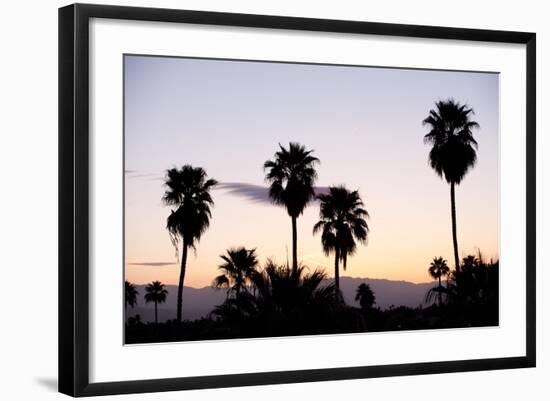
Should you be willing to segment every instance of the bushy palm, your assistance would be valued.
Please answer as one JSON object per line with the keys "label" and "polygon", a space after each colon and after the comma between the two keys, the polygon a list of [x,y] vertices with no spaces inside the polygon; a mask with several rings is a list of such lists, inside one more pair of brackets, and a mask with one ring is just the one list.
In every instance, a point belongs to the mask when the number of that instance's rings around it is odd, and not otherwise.
{"label": "bushy palm", "polygon": [[177,321],[181,322],[182,314],[182,296],[186,267],[188,248],[195,249],[196,245],[209,226],[211,215],[211,207],[214,203],[210,194],[211,189],[218,183],[215,179],[207,179],[207,175],[203,168],[184,165],[181,169],[173,168],[166,171],[165,185],[167,188],[163,197],[163,201],[166,205],[175,207],[167,218],[167,227],[172,242],[178,253],[178,245],[181,241],[181,263],[177,301]]}
{"label": "bushy palm", "polygon": [[255,249],[247,249],[243,247],[228,249],[225,255],[220,255],[224,262],[218,267],[223,273],[218,276],[214,279],[213,285],[218,288],[228,288],[228,296],[232,291],[236,298],[245,290],[255,272],[258,264]]}
{"label": "bushy palm", "polygon": [[[431,289],[429,293],[430,294],[438,293],[438,297],[439,305],[443,304],[442,303],[442,297],[444,290],[442,284],[442,278],[449,275],[450,271],[446,260],[441,257],[435,257],[430,264],[428,271],[429,275],[434,279],[438,280],[438,285],[437,289]],[[427,297],[431,299],[431,296]]]}
{"label": "bushy palm", "polygon": [[306,268],[299,265],[295,273],[287,266],[281,266],[269,261],[264,269],[253,274],[250,281],[254,291],[244,293],[240,298],[228,298],[225,302],[214,309],[213,314],[233,326],[235,330],[247,329],[252,332],[264,335],[284,335],[311,332],[330,325],[332,318],[343,306],[334,285],[322,285],[327,276],[322,270],[316,270],[311,273],[305,273]]}
{"label": "bushy palm", "polygon": [[129,282],[130,281],[125,281],[125,306],[127,307],[129,306],[133,308],[137,303],[137,296],[139,293],[134,284]]}
{"label": "bushy palm", "polygon": [[472,109],[453,100],[453,99],[436,102],[436,108],[431,110],[428,117],[423,120],[423,125],[427,125],[430,130],[424,137],[424,142],[432,145],[429,155],[429,164],[439,176],[444,178],[450,185],[451,195],[451,209],[453,244],[454,249],[455,269],[459,269],[458,243],[457,239],[455,193],[455,185],[459,185],[469,170],[474,167],[477,159],[477,143],[473,136],[472,130],[479,127],[479,124],[470,118],[474,113]]}
{"label": "bushy palm", "polygon": [[266,172],[266,179],[270,184],[269,193],[270,197],[274,203],[285,207],[292,222],[292,268],[295,273],[298,267],[297,252],[297,219],[303,212],[308,203],[313,200],[315,196],[314,185],[317,175],[315,167],[319,162],[318,158],[312,156],[313,150],[307,150],[303,145],[290,142],[288,149],[279,144],[280,150],[275,153],[273,160],[269,160],[264,163],[264,169]]}
{"label": "bushy palm", "polygon": [[356,240],[362,243],[366,243],[369,230],[366,220],[369,216],[359,195],[358,191],[349,191],[343,186],[329,187],[329,193],[319,195],[320,205],[320,220],[314,225],[313,232],[315,234],[320,231],[323,250],[327,256],[334,251],[335,257],[335,286],[339,290],[339,264],[342,263],[345,271],[347,264],[347,258],[355,253],[357,247]]}
{"label": "bushy palm", "polygon": [[372,308],[375,303],[376,298],[369,284],[362,283],[357,287],[356,293],[355,300],[359,302],[362,309],[365,310]]}
{"label": "bushy palm", "polygon": [[275,310],[287,315],[310,306],[326,302],[330,304],[334,300],[334,289],[332,285],[321,286],[327,275],[321,270],[317,269],[310,273],[306,273],[306,266],[299,266],[295,273],[287,267],[269,262],[263,272],[253,275],[253,282],[257,292],[258,305],[263,305],[264,310]]}
{"label": "bushy palm", "polygon": [[155,323],[158,324],[158,314],[157,307],[159,303],[165,303],[168,292],[165,288],[164,284],[158,281],[154,281],[147,285],[145,289],[146,294],[145,295],[145,303],[154,302],[155,308]]}
{"label": "bushy palm", "polygon": [[477,256],[469,255],[463,258],[461,268],[452,272],[450,276],[449,285],[449,293],[450,301],[458,305],[465,305],[463,304],[476,305],[490,303],[498,304],[498,270],[499,262],[486,262],[479,252]]}

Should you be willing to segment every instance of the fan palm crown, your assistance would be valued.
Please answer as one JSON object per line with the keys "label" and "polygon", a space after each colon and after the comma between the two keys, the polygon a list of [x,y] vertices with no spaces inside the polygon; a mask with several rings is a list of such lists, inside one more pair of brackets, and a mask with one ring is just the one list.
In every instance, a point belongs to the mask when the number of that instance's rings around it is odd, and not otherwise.
{"label": "fan palm crown", "polygon": [[218,288],[224,287],[228,288],[228,294],[233,291],[235,296],[239,296],[246,287],[256,270],[258,263],[255,249],[247,249],[243,247],[228,249],[226,254],[220,256],[224,262],[218,268],[223,272],[214,279],[213,285]]}
{"label": "fan palm crown", "polygon": [[369,284],[361,283],[356,290],[355,300],[359,302],[362,309],[367,309],[371,308],[375,303],[376,298]]}
{"label": "fan palm crown", "polygon": [[137,296],[139,293],[134,284],[126,280],[125,283],[125,304],[127,308],[129,306],[133,308],[137,303]]}

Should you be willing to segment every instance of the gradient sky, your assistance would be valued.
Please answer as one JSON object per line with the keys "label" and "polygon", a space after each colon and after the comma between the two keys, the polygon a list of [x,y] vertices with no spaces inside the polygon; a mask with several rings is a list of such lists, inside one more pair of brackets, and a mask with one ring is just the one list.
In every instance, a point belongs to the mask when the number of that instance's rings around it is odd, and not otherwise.
{"label": "gradient sky", "polygon": [[[444,256],[452,267],[452,248],[449,186],[427,165],[429,147],[422,142],[427,129],[420,124],[437,100],[451,97],[474,108],[480,127],[474,134],[479,144],[477,165],[459,186],[456,193],[459,252],[461,257],[480,249],[487,258],[498,258],[499,106],[499,79],[498,74],[213,60],[132,56],[125,56],[125,273],[127,280],[139,284],[159,280],[167,284],[176,284],[179,276],[179,265],[165,225],[170,209],[161,203],[165,169],[186,164],[203,167],[209,175],[222,183],[241,183],[266,187],[262,165],[277,149],[278,143],[301,142],[320,159],[318,186],[344,184],[350,189],[358,189],[371,216],[369,240],[349,261],[344,276],[380,278],[418,282],[431,281],[426,270],[433,256]],[[215,205],[210,227],[188,259],[185,284],[194,287],[210,286],[225,249],[236,246],[256,248],[261,263],[270,258],[283,263],[291,253],[291,221],[284,209],[259,200],[248,199],[237,191],[241,186],[221,186],[213,191]],[[311,268],[326,267],[329,275],[333,276],[333,257],[323,256],[319,235],[312,236],[312,228],[318,217],[318,204],[311,204],[298,220],[298,258]]]}

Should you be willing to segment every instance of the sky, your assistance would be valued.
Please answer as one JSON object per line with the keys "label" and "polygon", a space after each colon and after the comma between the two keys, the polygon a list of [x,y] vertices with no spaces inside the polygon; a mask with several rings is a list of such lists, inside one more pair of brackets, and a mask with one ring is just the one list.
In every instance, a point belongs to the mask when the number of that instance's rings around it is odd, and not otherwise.
{"label": "sky", "polygon": [[[177,284],[180,270],[176,253],[165,227],[170,208],[160,201],[164,193],[163,178],[167,169],[187,164],[203,167],[208,175],[222,183],[211,192],[215,203],[210,227],[188,258],[185,285],[199,288],[210,285],[221,262],[220,255],[232,247],[256,248],[261,265],[269,258],[284,264],[292,253],[291,221],[284,208],[271,204],[264,196],[267,186],[262,163],[272,158],[281,143],[298,142],[313,150],[319,159],[317,187],[344,184],[349,190],[358,190],[370,215],[368,243],[359,247],[340,276],[403,280],[417,283],[431,281],[427,271],[430,261],[440,255],[453,265],[450,207],[450,186],[428,166],[429,145],[423,144],[423,137],[429,130],[421,124],[436,101],[452,98],[473,108],[480,128],[473,133],[479,145],[477,164],[456,189],[458,244],[461,257],[481,251],[486,258],[499,258],[499,77],[496,73],[460,72],[366,67],[137,56],[126,55],[124,63],[125,163],[125,279],[137,284],[159,280],[166,284]],[[319,235],[312,235],[312,228],[319,216],[319,203],[311,203],[298,220],[298,258],[311,269],[324,268],[333,277],[334,258],[323,254]]]}

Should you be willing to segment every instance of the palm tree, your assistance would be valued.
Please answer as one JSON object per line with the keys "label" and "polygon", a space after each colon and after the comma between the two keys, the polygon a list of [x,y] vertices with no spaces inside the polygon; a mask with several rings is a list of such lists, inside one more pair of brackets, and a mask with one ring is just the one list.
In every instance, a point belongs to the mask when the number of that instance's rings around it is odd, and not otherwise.
{"label": "palm tree", "polygon": [[133,308],[137,303],[137,296],[139,292],[137,290],[134,284],[129,282],[130,281],[125,281],[125,306],[127,307],[129,306]]}
{"label": "palm tree", "polygon": [[146,303],[154,302],[155,306],[155,324],[158,324],[158,314],[157,307],[158,303],[164,303],[166,299],[166,296],[169,292],[164,288],[164,284],[158,281],[154,281],[147,285],[145,289],[146,293],[145,298]]}
{"label": "palm tree", "polygon": [[486,262],[480,252],[476,255],[469,255],[463,258],[460,271],[453,271],[450,275],[449,294],[452,302],[476,304],[483,303],[489,299],[498,300],[498,261],[494,261]]}
{"label": "palm tree", "polygon": [[479,127],[478,123],[470,119],[474,113],[473,109],[449,99],[450,100],[436,102],[436,109],[429,112],[429,116],[423,120],[423,125],[428,125],[430,129],[429,133],[424,136],[424,142],[432,145],[429,155],[429,164],[441,178],[442,177],[450,184],[451,202],[452,234],[453,238],[455,269],[460,269],[459,260],[456,221],[455,190],[455,185],[459,185],[469,170],[475,165],[477,158],[477,143],[473,136],[472,130]]}
{"label": "palm tree", "polygon": [[362,283],[357,287],[356,293],[355,300],[359,302],[362,309],[365,310],[372,308],[375,303],[376,298],[369,284]]}
{"label": "palm tree", "polygon": [[447,261],[441,257],[436,257],[438,258],[434,258],[429,267],[428,272],[431,277],[438,280],[438,291],[437,289],[438,295],[439,305],[442,306],[442,297],[443,289],[441,281],[442,277],[450,274],[450,270],[447,264]]}
{"label": "palm tree", "polygon": [[317,177],[315,165],[319,163],[319,159],[312,156],[313,150],[307,150],[303,145],[291,142],[288,149],[279,144],[280,150],[275,153],[273,160],[269,160],[264,163],[264,168],[267,172],[266,179],[270,184],[269,195],[274,203],[285,207],[292,221],[292,270],[295,275],[298,267],[297,254],[297,219],[303,212],[308,203],[315,198],[314,184]]}
{"label": "palm tree", "polygon": [[181,266],[178,286],[177,307],[177,321],[181,323],[182,315],[182,297],[188,251],[189,247],[195,249],[198,242],[209,226],[211,215],[210,207],[214,203],[209,191],[218,183],[213,179],[207,179],[207,175],[204,169],[185,164],[181,169],[173,168],[166,171],[165,185],[167,189],[163,197],[163,201],[166,205],[175,207],[167,218],[167,226],[172,243],[178,253],[178,245],[181,240]]}
{"label": "palm tree", "polygon": [[343,186],[338,186],[334,187],[329,187],[329,194],[319,194],[317,198],[321,201],[320,208],[320,220],[314,225],[313,234],[321,231],[322,235],[321,239],[324,253],[328,256],[331,252],[335,252],[335,287],[339,290],[339,263],[342,262],[344,270],[346,269],[348,256],[353,254],[356,250],[356,240],[362,243],[366,243],[369,230],[366,220],[369,216],[360,197],[358,191],[349,191]]}
{"label": "palm tree", "polygon": [[215,307],[212,314],[229,324],[237,331],[249,331],[257,335],[291,335],[320,332],[328,327],[334,326],[339,320],[343,318],[344,306],[338,293],[333,284],[325,284],[326,274],[321,270],[316,270],[310,273],[306,273],[307,267],[300,265],[294,274],[289,266],[278,265],[269,260],[263,270],[254,272],[251,277],[251,285],[255,291],[241,293],[241,297],[227,298],[222,304]]}
{"label": "palm tree", "polygon": [[255,249],[247,249],[243,247],[238,248],[234,248],[227,250],[227,255],[220,255],[224,262],[218,267],[223,273],[218,276],[214,279],[213,286],[218,288],[227,287],[228,289],[228,295],[232,290],[237,298],[246,287],[255,271],[258,264]]}

